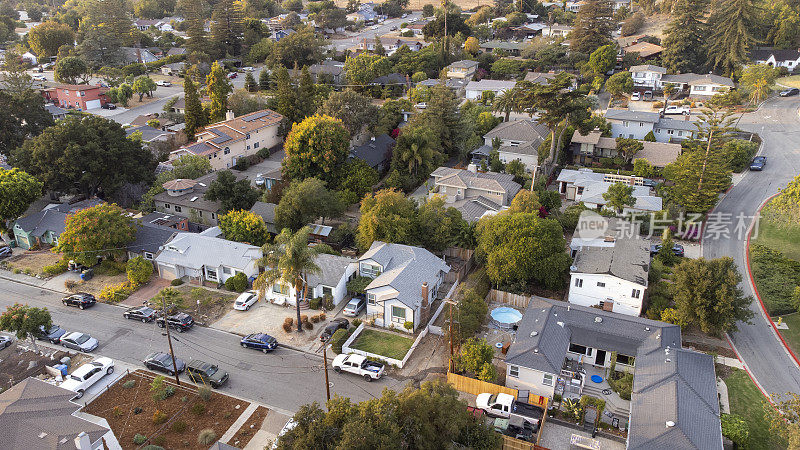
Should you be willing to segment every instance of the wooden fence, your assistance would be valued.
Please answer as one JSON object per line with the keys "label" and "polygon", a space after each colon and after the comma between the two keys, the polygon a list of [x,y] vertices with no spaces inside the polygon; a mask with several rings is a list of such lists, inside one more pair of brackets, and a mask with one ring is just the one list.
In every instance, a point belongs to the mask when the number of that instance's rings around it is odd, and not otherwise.
{"label": "wooden fence", "polygon": [[513,395],[516,399],[518,392],[516,389],[491,383],[476,379],[470,378],[450,372],[447,373],[447,381],[454,386],[456,390],[476,395],[483,393],[489,393],[494,394],[503,393]]}
{"label": "wooden fence", "polygon": [[520,308],[527,308],[531,296],[529,296],[491,289],[486,297],[486,301],[490,303],[493,302],[508,304]]}
{"label": "wooden fence", "polygon": [[517,439],[513,437],[505,435],[502,435],[503,440],[503,444],[502,449],[505,450],[547,450],[547,449],[536,444]]}

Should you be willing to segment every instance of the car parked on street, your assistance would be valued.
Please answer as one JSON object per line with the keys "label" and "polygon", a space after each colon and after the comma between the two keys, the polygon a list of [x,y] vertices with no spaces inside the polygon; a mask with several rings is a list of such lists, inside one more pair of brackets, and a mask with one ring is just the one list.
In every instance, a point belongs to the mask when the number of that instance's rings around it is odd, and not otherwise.
{"label": "car parked on street", "polygon": [[353,297],[348,303],[343,310],[343,315],[347,316],[354,317],[358,316],[366,307],[366,298],[362,296]]}
{"label": "car parked on street", "polygon": [[[684,247],[682,245],[675,243],[672,249],[674,255],[679,257],[683,257],[685,253]],[[657,244],[651,245],[650,250],[651,257],[659,253],[662,247],[661,243]]]}
{"label": "car parked on street", "polygon": [[144,323],[152,321],[156,318],[156,310],[147,306],[140,306],[138,307],[130,308],[123,313],[123,315],[126,319],[135,320],[140,320]]}
{"label": "car parked on street", "polygon": [[76,399],[82,398],[86,390],[100,380],[103,376],[112,374],[114,371],[114,361],[110,358],[104,357],[100,357],[89,363],[83,365],[73,371],[59,386],[59,387],[76,392]]}
{"label": "car parked on street", "polygon": [[380,379],[383,374],[385,368],[383,363],[368,360],[365,356],[354,354],[340,354],[335,357],[332,363],[332,366],[335,372],[339,373],[343,371],[355,374],[362,377],[368,382]]}
{"label": "car parked on street", "polygon": [[227,76],[228,79],[236,79],[238,76],[237,72],[229,72]]}
{"label": "car parked on street", "polygon": [[41,74],[36,74],[38,75],[33,75],[32,78],[35,81],[47,81],[47,79],[45,75]]}
{"label": "car parked on street", "polygon": [[764,156],[756,156],[752,161],[749,167],[750,171],[762,171],[768,159]]}
{"label": "car parked on street", "polygon": [[0,258],[3,258],[12,256],[12,249],[8,246],[3,246],[1,247],[0,248]]}
{"label": "car parked on street", "polygon": [[337,330],[342,329],[347,330],[349,327],[349,320],[342,318],[334,318],[325,328],[320,336],[320,341],[324,342],[331,338],[332,336]]}
{"label": "car parked on street", "polygon": [[173,365],[172,358],[170,354],[162,352],[153,352],[146,357],[143,361],[144,365],[149,369],[159,371],[173,376],[176,372],[176,366],[177,368],[177,373],[181,373],[185,370],[186,366],[185,362],[179,358],[175,357],[175,365]]}
{"label": "car parked on street", "polygon": [[679,114],[688,115],[691,113],[690,107],[686,106],[671,105],[667,106],[664,112],[665,115]]}
{"label": "car parked on street", "polygon": [[209,384],[215,388],[219,388],[227,381],[229,377],[228,373],[222,370],[216,365],[199,360],[192,360],[186,367],[186,373],[196,384]]}
{"label": "car parked on street", "polygon": [[159,327],[165,328],[165,323],[169,325],[171,328],[175,329],[179,332],[183,332],[188,330],[193,327],[194,321],[192,316],[186,313],[179,312],[168,316],[167,315],[166,320],[163,316],[156,318],[156,322]]}
{"label": "car parked on street", "polygon": [[40,340],[46,340],[51,343],[56,344],[60,342],[60,338],[67,332],[57,325],[53,325],[49,328],[45,330],[44,326],[40,326],[39,330],[35,334],[36,338]]}
{"label": "car parked on street", "polygon": [[81,292],[63,298],[62,303],[66,306],[74,306],[78,307],[82,310],[86,308],[90,307],[96,304],[96,300],[94,296],[88,293]]}
{"label": "car parked on street", "polygon": [[254,333],[248,335],[241,339],[240,343],[243,348],[251,348],[261,350],[265,353],[273,351],[277,346],[277,340],[273,337],[265,333]]}
{"label": "car parked on street", "polygon": [[164,80],[160,80],[156,82],[156,84],[157,86],[168,87],[172,85],[171,82]]}
{"label": "car parked on street", "polygon": [[258,300],[258,292],[250,290],[243,293],[235,300],[234,305],[234,310],[246,311],[250,309]]}
{"label": "car parked on street", "polygon": [[783,97],[787,97],[796,95],[800,94],[800,89],[796,88],[791,88],[780,92],[779,96]]}
{"label": "car parked on street", "polygon": [[77,332],[71,332],[61,336],[60,341],[61,345],[67,348],[84,352],[90,352],[94,350],[98,347],[98,340],[85,333]]}
{"label": "car parked on street", "polygon": [[5,349],[5,348],[10,346],[13,342],[13,337],[4,335],[0,335],[0,350]]}
{"label": "car parked on street", "polygon": [[631,95],[630,100],[633,101],[638,101],[641,99],[641,95],[640,92],[633,92]]}

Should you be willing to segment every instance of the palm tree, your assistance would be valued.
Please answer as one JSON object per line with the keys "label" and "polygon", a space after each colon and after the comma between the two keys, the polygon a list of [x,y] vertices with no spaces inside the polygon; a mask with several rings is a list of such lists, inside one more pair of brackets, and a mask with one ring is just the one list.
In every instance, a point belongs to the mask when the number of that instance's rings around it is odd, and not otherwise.
{"label": "palm tree", "polygon": [[259,299],[264,299],[265,291],[276,282],[286,281],[292,283],[296,291],[296,302],[297,328],[298,332],[302,332],[302,326],[300,312],[300,301],[306,297],[307,291],[307,276],[311,274],[318,274],[320,269],[315,262],[316,256],[320,253],[316,248],[308,246],[309,235],[311,231],[310,227],[306,226],[293,234],[290,229],[284,228],[275,239],[273,244],[265,244],[262,248],[263,256],[258,262],[259,267],[266,269],[256,278],[252,286],[259,292]]}
{"label": "palm tree", "polygon": [[496,96],[492,104],[494,111],[499,111],[505,114],[505,122],[508,122],[512,111],[516,111],[518,106],[518,92],[515,87],[501,93],[500,95]]}

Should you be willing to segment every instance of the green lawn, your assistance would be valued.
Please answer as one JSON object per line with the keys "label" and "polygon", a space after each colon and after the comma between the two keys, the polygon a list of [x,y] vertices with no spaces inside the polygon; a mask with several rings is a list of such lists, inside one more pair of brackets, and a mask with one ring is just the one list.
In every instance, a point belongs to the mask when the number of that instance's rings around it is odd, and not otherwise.
{"label": "green lawn", "polygon": [[790,329],[784,329],[779,331],[795,355],[800,355],[800,314],[797,313],[781,316],[783,322],[787,324]]}
{"label": "green lawn", "polygon": [[[800,75],[793,75],[791,76],[783,77],[776,80],[776,84],[777,83],[788,86],[800,88]],[[776,86],[777,89],[781,89],[780,86]]]}
{"label": "green lawn", "polygon": [[751,241],[772,248],[781,252],[787,257],[796,261],[800,261],[800,225],[780,227],[765,219],[761,219],[758,225],[758,235]]}
{"label": "green lawn", "polygon": [[766,399],[744,370],[732,369],[732,373],[725,380],[728,389],[731,408],[731,413],[742,417],[749,426],[750,436],[750,448],[754,450],[765,449],[769,450],[786,448],[786,443],[779,437],[770,432],[768,423],[765,419],[762,403]]}
{"label": "green lawn", "polygon": [[353,348],[395,359],[402,360],[412,345],[414,340],[391,333],[387,333],[371,329],[364,329],[352,345]]}

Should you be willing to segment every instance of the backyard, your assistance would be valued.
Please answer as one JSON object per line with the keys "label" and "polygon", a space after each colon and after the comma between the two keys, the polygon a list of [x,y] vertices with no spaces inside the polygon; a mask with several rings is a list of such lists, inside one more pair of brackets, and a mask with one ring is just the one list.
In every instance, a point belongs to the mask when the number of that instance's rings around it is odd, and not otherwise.
{"label": "backyard", "polygon": [[786,442],[778,436],[771,432],[764,414],[763,403],[767,400],[749,377],[745,371],[737,369],[727,368],[727,374],[718,373],[724,380],[727,386],[730,400],[731,413],[740,416],[749,426],[749,447],[754,450],[768,450],[786,448]]}
{"label": "backyard", "polygon": [[402,360],[411,347],[413,343],[412,339],[397,334],[379,331],[374,329],[364,328],[360,335],[354,341],[351,346],[352,348],[394,359]]}

